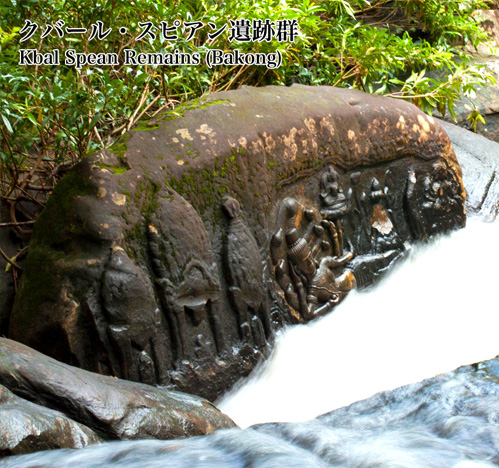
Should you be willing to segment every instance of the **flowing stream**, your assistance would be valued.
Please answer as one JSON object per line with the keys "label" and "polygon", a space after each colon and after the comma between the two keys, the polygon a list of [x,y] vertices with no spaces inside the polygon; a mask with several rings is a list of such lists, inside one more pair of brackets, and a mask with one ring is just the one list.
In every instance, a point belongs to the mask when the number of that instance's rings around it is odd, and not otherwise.
{"label": "flowing stream", "polygon": [[[236,429],[220,430],[209,436],[170,441],[151,440],[112,442],[77,450],[56,450],[0,459],[1,468],[282,468],[492,468],[499,465],[499,360],[432,378],[436,374],[450,371],[462,365],[493,358],[499,353],[497,334],[499,329],[497,269],[499,264],[499,223],[488,224],[469,218],[467,228],[429,245],[414,247],[409,257],[369,292],[353,293],[331,314],[309,325],[291,327],[280,334],[272,358],[218,404],[242,427],[269,421],[301,421],[363,399],[358,402],[307,422],[291,422],[287,424],[263,424],[246,430]],[[419,381],[426,380],[367,398],[375,393]]]}
{"label": "flowing stream", "polygon": [[279,334],[272,358],[217,404],[221,410],[231,416],[238,425],[245,427],[258,423],[280,421],[303,421],[370,396],[379,392],[422,380],[464,365],[492,358],[498,355],[499,304],[499,223],[485,223],[476,218],[469,218],[467,227],[426,245],[413,247],[409,257],[388,274],[377,287],[362,293],[353,292],[330,314],[308,325],[289,327]]}

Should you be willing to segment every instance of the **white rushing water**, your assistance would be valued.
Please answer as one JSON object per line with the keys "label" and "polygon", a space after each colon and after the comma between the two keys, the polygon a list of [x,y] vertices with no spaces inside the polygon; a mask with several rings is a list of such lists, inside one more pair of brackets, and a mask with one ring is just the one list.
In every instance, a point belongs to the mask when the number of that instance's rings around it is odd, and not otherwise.
{"label": "white rushing water", "polygon": [[221,410],[229,415],[242,427],[264,422],[306,420],[386,390],[422,380],[467,364],[492,358],[499,354],[497,331],[499,327],[499,223],[486,223],[470,218],[466,229],[455,232],[428,245],[414,247],[410,256],[388,275],[376,288],[364,293],[353,292],[330,314],[308,325],[289,327],[279,334],[272,357],[237,389],[217,403]]}

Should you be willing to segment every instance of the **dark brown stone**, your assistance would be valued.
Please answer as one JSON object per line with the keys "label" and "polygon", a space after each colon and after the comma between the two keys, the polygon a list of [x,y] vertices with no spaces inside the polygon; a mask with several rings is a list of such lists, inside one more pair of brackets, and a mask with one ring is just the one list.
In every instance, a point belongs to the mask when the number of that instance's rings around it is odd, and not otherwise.
{"label": "dark brown stone", "polygon": [[252,370],[258,360],[268,352],[274,330],[285,323],[303,322],[331,310],[356,284],[361,287],[371,284],[404,250],[404,243],[427,239],[434,234],[465,225],[461,172],[449,141],[439,124],[408,103],[343,89],[296,86],[287,87],[248,88],[211,95],[156,118],[126,135],[112,148],[87,158],[60,182],[35,228],[10,325],[10,336],[60,360],[94,371],[151,384],[172,384],[177,389],[214,398]]}
{"label": "dark brown stone", "polygon": [[[74,420],[91,428],[107,439],[129,439],[146,438],[169,439],[208,434],[217,429],[235,427],[234,423],[209,402],[198,397],[164,389],[96,374],[60,363],[12,340],[0,338],[0,383],[17,395],[36,404],[27,404],[25,410],[35,415],[34,406],[40,405],[63,413]],[[43,420],[34,415],[40,423],[47,425],[47,418],[51,417],[57,423],[53,433],[55,446],[71,446],[72,440],[79,425],[65,421],[56,421],[63,415],[37,408],[38,413],[44,413]],[[10,431],[6,429],[5,436],[7,442],[16,436],[15,425],[23,424],[22,416],[13,414],[10,420],[13,425]],[[80,434],[82,444],[98,440],[90,430]],[[35,441],[35,450],[42,450],[41,446]],[[46,443],[43,435],[39,443]],[[36,422],[27,422],[27,428]],[[83,438],[86,433],[88,440]]]}

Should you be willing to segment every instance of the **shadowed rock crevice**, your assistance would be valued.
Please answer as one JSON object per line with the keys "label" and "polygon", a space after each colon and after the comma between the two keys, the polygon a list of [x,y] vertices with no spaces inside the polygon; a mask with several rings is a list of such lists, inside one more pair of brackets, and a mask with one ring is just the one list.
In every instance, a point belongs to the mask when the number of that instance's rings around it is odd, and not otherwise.
{"label": "shadowed rock crevice", "polygon": [[459,161],[464,171],[463,181],[467,192],[466,209],[468,213],[482,216],[491,221],[495,219],[499,212],[499,180],[497,176],[499,169],[496,155],[499,154],[499,144],[467,130],[441,120],[442,125],[448,134]]}

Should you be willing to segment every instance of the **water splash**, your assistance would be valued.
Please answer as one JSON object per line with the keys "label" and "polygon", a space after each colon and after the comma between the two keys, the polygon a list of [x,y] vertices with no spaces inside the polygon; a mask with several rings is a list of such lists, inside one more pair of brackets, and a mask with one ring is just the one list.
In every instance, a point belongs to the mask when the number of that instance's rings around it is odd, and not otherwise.
{"label": "water splash", "polygon": [[239,387],[216,404],[242,427],[264,422],[283,421],[303,421],[370,396],[382,390],[388,390],[452,370],[462,365],[492,358],[499,354],[497,331],[499,327],[497,271],[499,267],[499,223],[484,223],[477,219],[469,219],[467,228],[428,245],[415,247],[408,259],[391,272],[379,286],[369,292],[352,294],[331,314],[306,326],[293,326],[281,332],[271,359]]}

